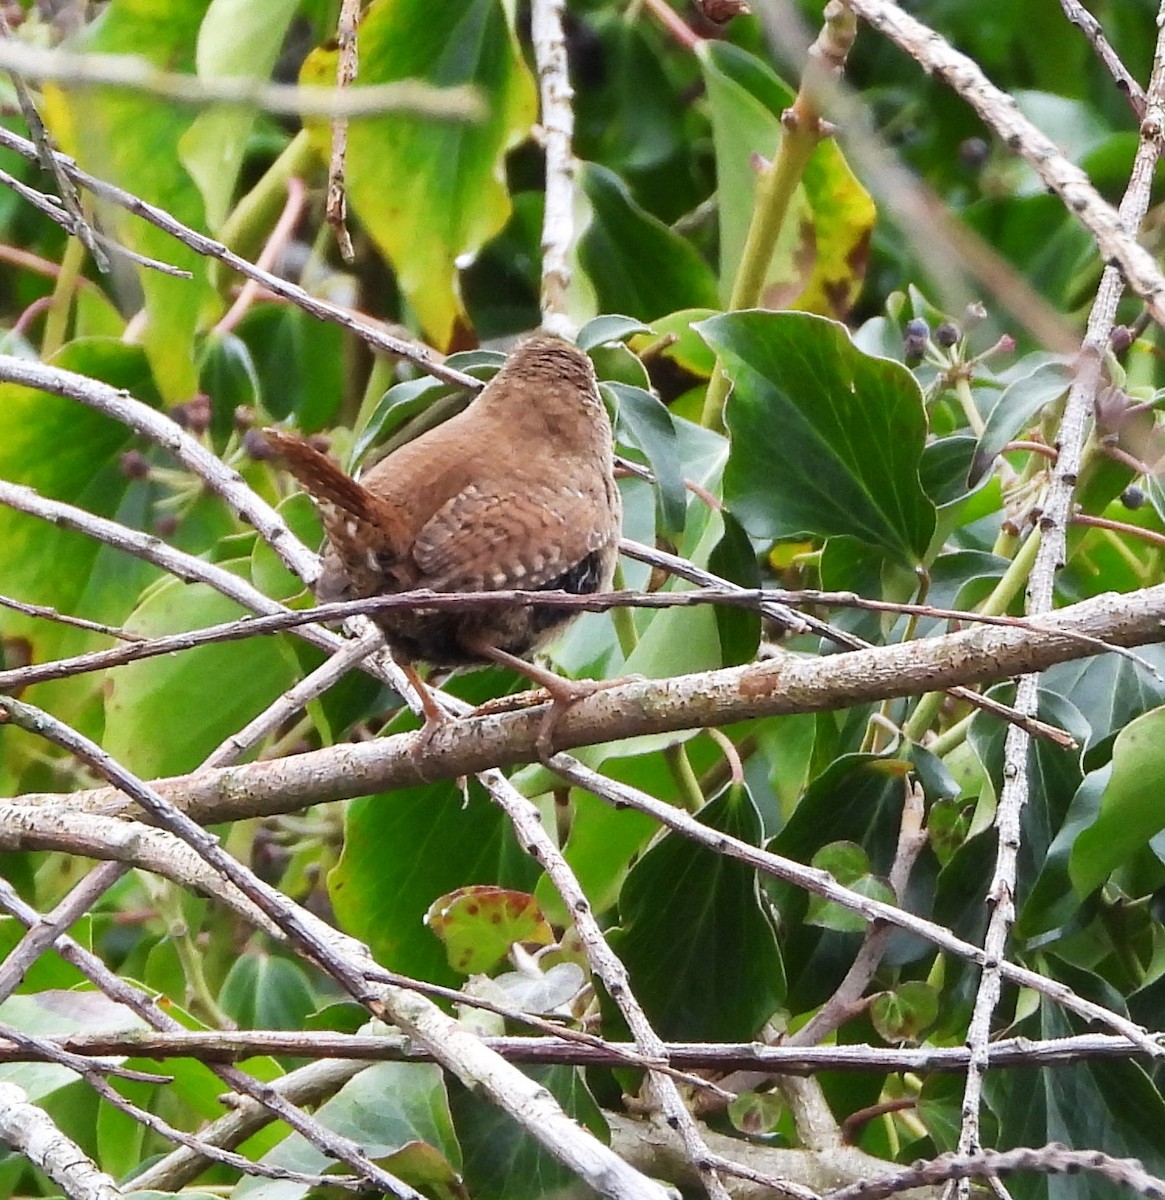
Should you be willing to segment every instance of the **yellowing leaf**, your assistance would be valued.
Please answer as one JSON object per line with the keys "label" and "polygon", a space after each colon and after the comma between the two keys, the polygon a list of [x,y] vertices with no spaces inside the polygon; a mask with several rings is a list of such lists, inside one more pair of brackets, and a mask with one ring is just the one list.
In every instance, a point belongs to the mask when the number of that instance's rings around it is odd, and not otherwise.
{"label": "yellowing leaf", "polygon": [[450,965],[461,974],[476,974],[486,971],[502,960],[515,942],[548,945],[554,938],[533,895],[495,886],[472,886],[459,889],[435,900],[426,917],[426,924],[445,943]]}
{"label": "yellowing leaf", "polygon": [[[765,308],[791,308],[843,319],[861,288],[876,210],[870,196],[854,176],[835,141],[825,140],[816,148],[790,204],[767,277],[763,297]],[[721,243],[721,296],[727,300],[737,271],[753,209],[757,173],[753,156],[773,157],[782,136],[780,113],[793,102],[793,93],[761,60],[726,42],[704,42],[697,52],[705,79],[716,154]]]}
{"label": "yellowing leaf", "polygon": [[[156,97],[105,88],[71,90],[45,85],[43,113],[59,144],[93,173],[121,185],[195,228],[205,229],[203,204],[179,158],[179,142],[195,118],[194,111]],[[141,339],[160,391],[169,402],[185,401],[198,389],[193,340],[204,305],[214,303],[204,259],[149,224],[111,207],[101,210],[102,224],[129,248],[193,272],[192,281],[138,268],[147,319]],[[151,0],[150,4],[113,0],[73,48],[89,52],[138,55],[167,70],[180,71],[191,68],[197,35],[207,4],[206,0]]]}
{"label": "yellowing leaf", "polygon": [[[504,179],[504,155],[526,137],[537,112],[535,89],[499,0],[444,0],[437,11],[429,0],[373,0],[359,26],[359,85],[419,78],[438,86],[475,85],[485,99],[488,114],[480,123],[455,123],[402,114],[389,114],[352,121],[349,129],[346,177],[350,205],[394,270],[402,292],[415,311],[427,338],[447,349],[464,314],[458,287],[458,263],[473,255],[507,223],[512,207]],[[307,58],[300,78],[306,83],[329,83],[336,78],[336,53],[319,48]],[[312,141],[325,161],[330,152],[331,132],[327,122],[312,123]]]}

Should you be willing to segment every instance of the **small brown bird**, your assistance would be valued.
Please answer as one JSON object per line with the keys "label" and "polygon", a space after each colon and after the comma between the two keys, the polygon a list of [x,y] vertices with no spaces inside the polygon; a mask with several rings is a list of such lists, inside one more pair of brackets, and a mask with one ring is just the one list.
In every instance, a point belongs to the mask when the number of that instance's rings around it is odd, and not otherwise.
{"label": "small brown bird", "polygon": [[[497,374],[463,412],[397,449],[356,481],[301,438],[271,429],[264,434],[290,471],[317,503],[328,539],[316,592],[320,601],[363,598],[425,588],[441,592],[478,592],[513,588],[591,593],[611,587],[620,532],[621,502],[613,472],[612,432],[590,359],[581,350],[550,334],[537,334],[520,344]],[[558,711],[596,688],[590,681],[569,681],[523,660],[563,630],[576,614],[563,609],[498,605],[456,612],[417,609],[386,612],[375,618],[394,654],[416,682],[410,663],[421,660],[441,669],[491,662],[511,667],[549,691],[553,701],[539,746],[545,753]],[[431,696],[419,686],[429,722],[443,719]]]}

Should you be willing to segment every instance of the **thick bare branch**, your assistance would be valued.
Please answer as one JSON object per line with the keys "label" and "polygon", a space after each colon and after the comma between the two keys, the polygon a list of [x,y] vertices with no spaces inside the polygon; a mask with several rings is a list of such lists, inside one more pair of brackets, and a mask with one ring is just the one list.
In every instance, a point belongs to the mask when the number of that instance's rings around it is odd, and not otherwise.
{"label": "thick bare branch", "polygon": [[[1127,647],[1165,640],[1165,584],[1126,595],[1106,594],[1031,620],[1026,628],[988,627],[824,658],[787,655],[759,664],[679,676],[663,681],[629,681],[577,702],[557,720],[554,740],[567,747],[734,722],[762,716],[828,710],[930,691],[956,683],[983,683],[1085,656],[1078,633]],[[291,811],[309,804],[374,793],[534,760],[543,710],[536,708],[516,712],[476,714],[431,732],[418,747],[414,735],[400,735],[365,743],[340,745],[273,762],[263,762],[158,781],[157,788],[200,821],[212,822]],[[111,788],[71,793],[67,803],[82,809],[110,810],[123,804]]]}

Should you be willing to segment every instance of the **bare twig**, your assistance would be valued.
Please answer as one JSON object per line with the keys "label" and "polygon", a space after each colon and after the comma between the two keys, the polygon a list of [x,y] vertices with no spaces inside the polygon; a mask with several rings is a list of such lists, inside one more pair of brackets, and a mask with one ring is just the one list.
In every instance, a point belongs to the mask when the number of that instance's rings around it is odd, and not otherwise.
{"label": "bare twig", "polygon": [[[1080,632],[1125,646],[1161,641],[1165,614],[1165,584],[1124,595],[1101,595],[1032,621],[1029,628],[984,628],[826,657],[787,654],[773,661],[652,681],[627,681],[574,703],[556,722],[556,742],[568,747],[794,712],[819,711],[935,690],[958,680],[985,682],[1079,658],[1084,652],[1075,634]],[[227,772],[209,771],[161,782],[159,786],[200,820],[214,822],[288,811],[310,804],[446,779],[537,758],[535,741],[544,713],[540,707],[518,711],[481,713],[430,732],[414,754],[415,735],[402,735],[308,752],[286,760],[248,764]],[[71,792],[69,804],[83,809],[117,802],[112,792]]]}
{"label": "bare twig", "polygon": [[[615,1198],[664,1200],[668,1192],[633,1170],[567,1117],[546,1090],[486,1050],[475,1037],[418,995],[368,985],[357,961],[366,953],[278,892],[221,849],[218,839],[125,769],[97,745],[42,711],[6,696],[0,706],[10,720],[64,748],[92,766],[149,813],[153,821],[186,843],[221,877],[235,886],[288,936],[294,946],[318,964],[376,1016],[402,1027],[426,1043],[443,1065],[457,1073],[466,1084],[480,1089],[550,1152],[603,1194]],[[394,1195],[414,1197],[415,1191],[367,1159],[362,1159],[360,1173]]]}
{"label": "bare twig", "polygon": [[[176,1025],[169,1032],[133,1031],[117,1034],[74,1034],[44,1039],[79,1055],[194,1058],[214,1066],[262,1055],[343,1059],[358,1062],[399,1061],[430,1062],[433,1056],[426,1049],[401,1036],[350,1035],[328,1031],[188,1031]],[[962,1073],[970,1055],[966,1047],[891,1047],[856,1044],[795,1047],[788,1044],[767,1045],[753,1041],[740,1043],[664,1043],[669,1062],[680,1071],[754,1070],[806,1076],[820,1071],[871,1072]],[[638,1055],[630,1042],[610,1042],[588,1035],[576,1040],[565,1027],[551,1036],[484,1037],[483,1042],[510,1062],[583,1066],[656,1065]],[[989,1051],[991,1068],[1038,1068],[1074,1065],[1084,1061],[1129,1060],[1143,1054],[1123,1036],[1089,1034],[1057,1039],[1035,1040],[1019,1037],[990,1043]],[[44,1061],[35,1048],[7,1047],[0,1033],[0,1062]],[[64,937],[57,947],[70,962],[81,963],[67,952],[81,948]],[[0,903],[8,908],[4,881],[0,881]],[[458,1003],[474,1003],[473,998],[456,992]],[[108,990],[108,979],[94,980],[102,990]],[[36,918],[30,908],[20,919]]]}
{"label": "bare twig", "polygon": [[126,642],[139,642],[143,640],[143,636],[123,629],[98,622],[61,613],[51,607],[25,603],[0,594],[0,606],[36,618],[47,620],[101,634]]}
{"label": "bare twig", "polygon": [[[446,382],[476,391],[483,386],[482,381],[443,365],[432,350],[415,342],[391,335],[373,323],[355,317],[345,308],[313,296],[300,287],[256,266],[213,239],[181,223],[165,211],[120,188],[84,171],[70,157],[56,155],[69,177],[96,195],[127,210],[165,232],[200,255],[216,259],[238,273],[261,284],[273,294],[288,300],[311,314],[348,330],[382,352],[407,360],[429,374]],[[0,145],[30,159],[36,159],[34,143],[0,127]],[[353,95],[369,89],[353,89]]]}
{"label": "bare twig", "polygon": [[1004,1152],[987,1150],[976,1153],[944,1155],[891,1175],[862,1181],[830,1193],[830,1200],[877,1200],[913,1188],[942,1183],[949,1180],[967,1180],[977,1177],[989,1178],[1019,1171],[1032,1171],[1047,1174],[1094,1172],[1136,1194],[1160,1200],[1165,1196],[1165,1181],[1147,1173],[1138,1161],[1130,1159],[1117,1159],[1097,1151],[1075,1151],[1061,1145],[1054,1144],[1039,1148],[1024,1147]]}
{"label": "bare twig", "polygon": [[[457,612],[505,604],[517,607],[550,607],[579,612],[603,612],[618,608],[668,609],[715,605],[768,612],[771,605],[765,590],[711,586],[684,592],[621,592],[579,594],[556,591],[529,591],[514,589],[475,593],[435,593],[424,589],[356,600],[335,602],[292,611],[279,607],[265,616],[241,618],[189,631],[135,640],[132,645],[89,652],[69,658],[0,671],[0,688],[24,687],[204,646],[294,630],[299,627],[408,610],[420,605],[435,611]],[[985,616],[953,610],[929,610],[934,614],[969,623],[1028,629],[1028,623],[1022,618]],[[1100,639],[1079,635],[1081,643],[1095,652],[1123,652],[1155,674],[1155,668],[1124,648],[1111,646]],[[1064,743],[1063,731],[1053,730],[1053,740]],[[5,502],[5,490],[0,487],[0,503]],[[871,645],[856,639],[862,649]],[[854,606],[865,607],[859,599]]]}
{"label": "bare twig", "polygon": [[310,583],[319,572],[317,556],[298,543],[277,511],[254,493],[237,472],[228,467],[195,438],[182,429],[170,418],[136,399],[127,392],[88,377],[36,362],[0,355],[0,379],[73,399],[120,422],[149,438],[173,454],[226,501],[241,520],[255,527],[291,570]]}
{"label": "bare twig", "polygon": [[1159,548],[1165,548],[1165,536],[1156,531],[1114,519],[1081,512],[1073,512],[1069,519],[1069,524],[1102,529],[1138,539]]}
{"label": "bare twig", "polygon": [[543,327],[568,335],[572,332],[567,312],[567,294],[570,282],[569,256],[574,243],[574,160],[572,148],[574,117],[572,105],[573,93],[569,80],[565,38],[562,21],[566,0],[534,0],[531,7],[531,36],[539,80],[541,103],[541,139],[545,155],[545,199],[542,238],[542,279],[541,302]]}
{"label": "bare twig", "polygon": [[383,636],[375,629],[364,638],[346,643],[319,667],[297,683],[243,728],[230,736],[203,761],[202,768],[219,767],[235,761],[307,704],[311,700],[320,695],[368,656],[384,648]]}
{"label": "bare twig", "polygon": [[[581,766],[562,754],[553,759],[554,769],[570,781],[619,806],[634,807],[690,839],[861,915],[866,921],[886,921],[911,932],[958,957],[982,964],[983,951],[924,918],[863,896],[840,885],[825,872],[801,865],[705,827],[686,813]],[[128,822],[92,817],[78,810],[78,802],[92,804],[83,793],[73,793],[58,810],[46,806],[0,806],[0,846],[68,850],[102,858],[125,854],[128,860],[145,862],[152,853],[150,839],[166,836]],[[1083,1000],[1059,982],[1008,963],[1001,968],[1006,979],[1033,989],[1085,1016],[1109,1024],[1144,1052],[1157,1057],[1162,1049],[1143,1029],[1096,1004]],[[317,752],[297,756],[290,764],[317,782],[322,758],[334,756],[344,762],[343,781],[350,794],[383,789],[368,782],[367,770],[351,763],[351,751],[366,747],[339,746],[327,754]],[[203,786],[209,779],[218,791],[230,791],[224,784],[263,787],[253,776],[256,769],[289,766],[283,762],[240,767],[230,772],[212,771],[191,778],[192,785]],[[176,870],[172,850],[149,858],[148,868],[173,877]],[[224,901],[237,907],[247,920],[256,921],[253,905],[240,905],[232,889],[219,889]],[[278,807],[282,812],[300,806],[284,798],[296,788],[296,780],[283,779]],[[73,839],[86,820],[98,822],[82,850]],[[400,980],[379,968],[368,967],[369,977],[399,986]],[[186,884],[204,890],[214,887],[213,880],[191,878]],[[125,829],[124,846],[108,833],[119,826]],[[69,840],[61,840],[54,831],[57,823],[64,825]],[[117,797],[104,798],[100,792],[89,794],[108,803]],[[254,810],[254,804],[233,807]],[[538,721],[530,736],[536,738]],[[300,778],[298,791],[306,791]]]}
{"label": "bare twig", "polygon": [[1079,28],[1092,46],[1097,56],[1112,76],[1118,88],[1126,97],[1138,121],[1143,120],[1146,112],[1146,96],[1138,81],[1132,76],[1106,38],[1099,21],[1077,0],[1059,0],[1067,20]]}
{"label": "bare twig", "polygon": [[39,919],[37,923],[5,957],[0,966],[0,1000],[6,999],[13,994],[23,981],[25,974],[43,951],[53,945],[57,938],[89,911],[100,897],[122,872],[118,864],[105,863],[84,877],[57,905],[52,911]]}
{"label": "bare twig", "polygon": [[439,88],[417,80],[407,80],[338,92],[334,88],[279,84],[245,77],[210,78],[167,72],[140,58],[128,55],[78,54],[59,49],[45,49],[22,42],[0,42],[0,69],[28,79],[56,83],[65,88],[78,89],[106,86],[146,93],[180,103],[193,105],[228,104],[249,106],[285,116],[352,117],[390,112],[410,113],[436,120],[477,121],[484,115],[484,106],[476,90],[469,87]]}
{"label": "bare twig", "polygon": [[[324,1059],[290,1072],[269,1085],[262,1084],[241,1072],[237,1072],[248,1086],[235,1088],[242,1095],[231,1097],[231,1110],[201,1129],[199,1135],[202,1142],[225,1147],[237,1147],[256,1132],[270,1124],[272,1114],[290,1113],[294,1117],[288,1123],[314,1145],[337,1158],[332,1140],[338,1148],[347,1141],[307,1115],[303,1108],[325,1101],[363,1069],[363,1064]],[[184,1145],[150,1165],[133,1178],[134,1190],[147,1191],[178,1192],[202,1173],[208,1160]]]}
{"label": "bare twig", "polygon": [[[13,72],[10,77],[30,136],[38,148],[38,157],[42,168],[52,176],[65,210],[71,222],[71,230],[90,254],[101,273],[109,273],[110,261],[97,242],[95,232],[90,226],[82,210],[80,198],[75,186],[62,169],[55,155],[55,147],[26,84],[19,74]],[[12,31],[7,17],[0,11],[0,34],[5,41],[11,39]]]}
{"label": "bare twig", "polygon": [[[863,941],[844,978],[832,995],[803,1027],[789,1035],[785,1044],[801,1046],[815,1045],[861,1009],[865,991],[881,962],[893,930],[891,926],[875,924],[867,927]],[[910,874],[918,855],[926,844],[927,836],[924,828],[925,806],[922,791],[917,782],[904,781],[904,798],[897,847],[890,875],[891,886],[899,903],[904,903]]]}
{"label": "bare twig", "polygon": [[78,1146],[58,1130],[44,1110],[29,1103],[27,1093],[15,1084],[0,1082],[0,1139],[13,1149],[22,1153],[56,1183],[70,1200],[119,1200],[123,1194],[110,1176],[100,1171]]}
{"label": "bare twig", "polygon": [[[349,1140],[327,1129],[296,1106],[295,1097],[286,1095],[286,1091],[295,1091],[295,1083],[289,1076],[273,1085],[260,1082],[238,1068],[220,1062],[209,1065],[234,1092],[251,1099],[250,1114],[269,1114],[284,1121],[310,1143],[337,1160],[343,1161],[353,1145]],[[100,959],[65,935],[56,942],[57,951],[111,998],[135,1013],[163,1037],[181,1037],[185,1032],[179,1022],[148,997],[113,974]],[[212,1133],[219,1123],[201,1132],[198,1146],[185,1145],[163,1161],[168,1165],[154,1164],[135,1182],[139,1188],[162,1187],[168,1182],[177,1188],[200,1172],[208,1157],[203,1151],[203,1144],[233,1146],[245,1139],[245,1132],[234,1141],[217,1139]],[[15,894],[6,881],[0,879],[0,905],[30,929],[38,924],[38,914]],[[224,1119],[229,1128],[235,1128],[236,1112]],[[256,1116],[249,1130],[261,1123]]]}
{"label": "bare twig", "polygon": [[[982,965],[985,959],[984,950],[960,939],[949,930],[896,907],[863,897],[837,883],[830,874],[760,849],[730,835],[707,828],[688,813],[559,755],[548,764],[569,782],[590,791],[616,806],[629,807],[651,816],[666,827],[717,852],[737,859],[768,875],[836,903],[870,922],[884,921],[918,935],[947,952]],[[1102,1022],[1127,1037],[1133,1045],[1156,1058],[1165,1056],[1165,1048],[1141,1027],[1121,1015],[1082,998],[1057,981],[1007,962],[1001,964],[1001,974],[1010,981],[1026,986],[1080,1014]]]}
{"label": "bare twig", "polygon": [[[276,1165],[252,1161],[243,1156],[215,1146],[181,1130],[122,1096],[105,1080],[104,1075],[111,1072],[127,1078],[142,1078],[147,1082],[169,1082],[137,1072],[128,1072],[97,1063],[86,1057],[77,1055],[49,1040],[6,1028],[0,1028],[0,1036],[29,1050],[34,1049],[42,1060],[60,1065],[80,1075],[101,1098],[139,1123],[168,1140],[183,1146],[209,1161],[219,1163],[245,1174],[264,1178],[285,1180],[316,1186],[326,1182],[324,1176],[296,1171]],[[357,1181],[348,1179],[349,1186]],[[334,1177],[327,1176],[326,1183]]]}
{"label": "bare twig", "polygon": [[[677,556],[623,539],[620,546],[623,553],[701,585],[723,587],[731,590],[739,587]],[[1019,723],[1037,736],[1044,737],[1063,746],[1074,746],[1074,740],[1064,732],[957,684],[948,689],[949,694],[1006,721]],[[783,604],[768,600],[761,608],[762,614],[798,632],[806,626],[831,642],[852,649],[870,648],[870,644],[856,635],[840,630],[807,614],[795,612]],[[785,593],[791,596],[810,596],[814,593]],[[858,601],[856,607],[881,603]]]}
{"label": "bare twig", "polygon": [[[335,115],[332,121],[332,142],[329,166],[326,208],[326,219],[334,231],[341,254],[345,261],[351,263],[355,257],[350,235],[346,223],[345,165],[347,148],[348,124],[347,116]],[[361,0],[342,0],[337,29],[338,61],[337,66],[337,89],[342,92],[354,82],[358,71],[357,24]]]}
{"label": "bare twig", "polygon": [[[959,1153],[972,1154],[980,1149],[979,1118],[991,1023],[1001,990],[1001,979],[995,964],[1003,958],[1015,913],[1016,876],[1022,836],[1021,815],[1028,798],[1030,739],[1025,731],[1013,725],[1007,731],[1004,754],[1004,777],[995,818],[998,835],[997,859],[986,897],[991,915],[984,941],[985,963],[968,1031],[968,1044],[972,1052],[964,1093]],[[1069,393],[1056,440],[1057,456],[1040,520],[1040,542],[1027,588],[1026,613],[1033,617],[1053,610],[1055,577],[1066,556],[1066,535],[1103,360],[1123,287],[1120,272],[1111,265],[1105,270],[1089,319],[1075,379]],[[1121,202],[1119,218],[1124,236],[1134,238],[1147,210],[1151,185],[1165,127],[1165,25],[1160,25],[1141,138],[1128,187]],[[1015,705],[1019,711],[1035,716],[1038,705],[1038,674],[1026,673],[1018,680]],[[969,1181],[959,1182],[960,1195],[969,1195]]]}
{"label": "bare twig", "polygon": [[[80,238],[79,230],[84,228],[90,241],[97,250],[104,245],[121,257],[164,274],[181,278],[192,278],[191,272],[153,258],[140,254],[93,230],[87,225],[78,225],[75,216],[56,199],[24,184],[8,173],[0,169],[0,183],[7,187],[36,209],[66,230]],[[108,265],[108,259],[103,254],[103,259]]]}
{"label": "bare twig", "polygon": [[976,62],[955,50],[945,39],[889,0],[843,0],[855,13],[901,48],[927,71],[939,77],[964,99],[1012,150],[1021,155],[1049,189],[1056,193],[1094,239],[1104,261],[1119,267],[1128,286],[1143,300],[1156,322],[1165,326],[1165,280],[1152,255],[1129,234],[1120,215],[1096,191],[1085,172],[1070,161],[1047,136],[1021,114],[1013,99],[990,82]]}
{"label": "bare twig", "polygon": [[644,6],[680,46],[689,51],[693,51],[699,44],[702,39],[687,25],[673,7],[665,0],[644,0]]}
{"label": "bare twig", "polygon": [[[605,938],[589,902],[573,871],[544,826],[540,811],[499,772],[488,772],[481,778],[512,823],[520,845],[542,866],[571,915],[594,975],[599,978],[630,1028],[638,1054],[667,1062],[667,1050],[632,991],[626,969]],[[677,1131],[711,1200],[728,1200],[728,1194],[712,1160],[712,1156],[673,1078],[660,1072],[649,1072],[649,1093],[671,1128]]]}

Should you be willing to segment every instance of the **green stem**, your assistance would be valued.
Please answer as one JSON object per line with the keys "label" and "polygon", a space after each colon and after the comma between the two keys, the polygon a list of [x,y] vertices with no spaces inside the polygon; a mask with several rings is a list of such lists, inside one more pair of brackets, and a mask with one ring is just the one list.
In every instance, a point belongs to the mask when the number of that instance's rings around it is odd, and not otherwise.
{"label": "green stem", "polygon": [[[635,627],[633,610],[629,607],[617,607],[610,611],[624,661],[628,658],[638,643],[638,634]],[[621,564],[617,565],[613,583],[614,590],[623,590],[626,586]]]}
{"label": "green stem", "polygon": [[195,945],[194,937],[182,911],[182,893],[175,885],[167,881],[152,880],[147,876],[143,876],[146,888],[159,915],[165,924],[168,937],[172,944],[184,974],[187,996],[186,1007],[200,1006],[205,1019],[217,1028],[233,1028],[233,1023],[220,1007],[204,974],[202,957]]}
{"label": "green stem", "polygon": [[243,257],[252,258],[258,252],[285,203],[287,182],[292,176],[312,173],[319,167],[319,160],[306,131],[302,129],[292,140],[249,192],[241,198],[219,232],[218,239]]}
{"label": "green stem", "polygon": [[[977,611],[992,617],[1002,615],[1025,585],[1034,564],[1040,540],[1039,531],[1037,527],[1030,534],[992,592]],[[933,691],[921,697],[913,712],[902,728],[907,741],[918,742],[937,718],[946,694]]]}
{"label": "green stem", "polygon": [[679,800],[683,808],[692,813],[698,813],[706,802],[698,780],[692,767],[684,743],[676,743],[664,749],[664,757],[679,791]]}
{"label": "green stem", "polygon": [[[781,231],[784,226],[792,199],[800,183],[806,166],[820,140],[817,121],[795,120],[787,123],[773,161],[761,168],[757,182],[752,217],[728,306],[731,311],[755,307],[761,299],[766,278]],[[723,407],[730,387],[718,358],[706,395],[700,423],[706,428],[718,429],[723,427]]]}
{"label": "green stem", "polygon": [[969,426],[976,437],[980,437],[984,430],[984,422],[975,403],[969,380],[965,374],[959,374],[955,381],[955,392]]}
{"label": "green stem", "polygon": [[1011,603],[1025,586],[1033,567],[1040,542],[1040,532],[1037,526],[1032,531],[1019,549],[1016,555],[991,593],[978,609],[984,616],[999,616],[1004,614]]}
{"label": "green stem", "polygon": [[975,712],[971,712],[944,731],[936,736],[927,748],[937,757],[943,758],[965,742]]}
{"label": "green stem", "polygon": [[[808,52],[798,94],[781,119],[783,131],[772,162],[764,164],[759,171],[751,220],[729,303],[730,311],[754,307],[760,302],[777,242],[787,219],[790,205],[808,162],[821,141],[831,130],[821,119],[820,97],[830,81],[841,73],[857,32],[857,17],[845,4],[826,4],[822,28]],[[701,424],[713,430],[723,428],[723,410],[729,386],[718,360],[705,399]]]}
{"label": "green stem", "polygon": [[60,267],[54,286],[51,303],[47,312],[42,341],[41,356],[46,362],[61,348],[65,341],[73,297],[76,291],[85,253],[82,243],[75,237],[70,236],[67,240]]}

